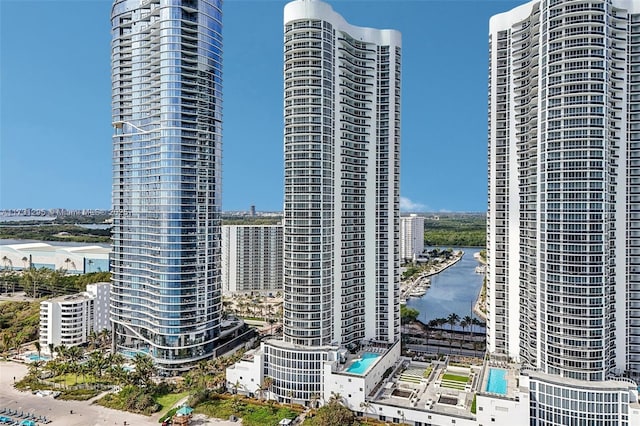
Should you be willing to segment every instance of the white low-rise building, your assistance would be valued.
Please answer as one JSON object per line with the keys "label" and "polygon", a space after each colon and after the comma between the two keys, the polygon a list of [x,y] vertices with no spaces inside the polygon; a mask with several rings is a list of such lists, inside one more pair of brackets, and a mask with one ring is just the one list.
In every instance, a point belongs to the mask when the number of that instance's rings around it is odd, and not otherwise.
{"label": "white low-rise building", "polygon": [[[552,420],[536,425],[583,424],[640,425],[640,409],[637,386],[632,380],[613,380],[585,386],[584,382],[568,379],[559,380],[554,376],[527,369],[513,363],[484,361],[477,364],[450,362],[448,358],[429,362],[400,357],[400,342],[388,348],[373,343],[361,348],[355,353],[336,348],[327,348],[319,362],[321,366],[319,378],[312,377],[318,352],[299,346],[286,347],[281,343],[266,342],[258,349],[246,353],[242,360],[226,370],[228,390],[267,399],[276,399],[280,402],[323,405],[336,398],[358,416],[371,417],[389,424],[398,423],[415,426],[437,425],[474,426],[500,425],[529,426],[535,416]],[[294,392],[284,398],[278,388],[285,379],[307,384],[315,379],[321,390],[307,402],[298,398]],[[271,370],[274,374],[269,390],[262,387],[266,362],[272,363]],[[607,419],[601,423],[587,422],[587,412],[602,413]],[[273,357],[283,356],[282,362],[289,363],[290,369],[279,369],[272,367],[281,363]],[[296,377],[278,376],[280,370],[287,374],[294,370]],[[575,418],[575,423],[565,423],[563,418]],[[294,357],[289,357],[289,351],[299,351]]]}
{"label": "white low-rise building", "polygon": [[79,243],[75,245],[58,245],[39,242],[24,243],[0,245],[0,268],[17,271],[32,268],[46,268],[56,270],[64,270],[71,274],[82,274],[96,272],[109,272],[109,255],[112,249],[106,245],[92,245]]}
{"label": "white low-rise building", "polygon": [[50,343],[56,346],[62,345],[69,346],[81,345],[88,342],[88,337],[92,331],[99,332],[105,329],[111,330],[111,325],[109,317],[109,301],[110,283],[103,282],[87,285],[86,292],[62,296],[41,302],[40,307],[40,344],[44,352],[48,352]]}

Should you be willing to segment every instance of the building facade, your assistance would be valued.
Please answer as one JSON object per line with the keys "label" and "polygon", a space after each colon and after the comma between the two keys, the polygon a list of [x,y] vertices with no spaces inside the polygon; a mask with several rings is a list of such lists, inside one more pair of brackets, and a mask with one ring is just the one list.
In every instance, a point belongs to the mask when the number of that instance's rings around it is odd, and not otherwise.
{"label": "building facade", "polygon": [[[531,424],[575,424],[572,419],[587,418],[623,425],[629,424],[624,403],[612,411],[597,411],[593,400],[580,398],[601,394],[593,389],[620,388],[620,383],[608,379],[640,379],[640,180],[640,61],[640,2],[625,0],[536,0],[490,19],[489,117],[489,194],[487,248],[488,352],[517,361],[540,374],[543,389],[531,387]],[[570,405],[556,405],[562,395],[580,392]],[[541,392],[550,391],[554,398],[541,398]]]}
{"label": "building facade", "polygon": [[80,274],[109,271],[109,256],[111,252],[111,248],[105,245],[76,244],[71,246],[67,245],[63,246],[39,242],[14,244],[0,245],[0,268],[6,270],[19,271],[31,268],[39,269],[44,268],[55,270],[63,270],[69,274]]}
{"label": "building facade", "polygon": [[424,248],[424,217],[421,217],[416,214],[411,214],[411,215],[401,217],[400,228],[401,239],[400,254],[402,261],[411,261],[422,255]]}
{"label": "building facade", "polygon": [[[284,110],[285,192],[284,201],[284,298],[283,340],[271,340],[262,346],[264,366],[261,372],[273,378],[272,392],[279,398],[308,402],[313,394],[324,395],[324,364],[336,361],[342,348],[355,348],[371,340],[390,347],[399,341],[399,226],[400,78],[401,40],[398,31],[356,27],[349,24],[326,3],[313,0],[297,0],[285,5]],[[253,388],[260,383],[246,383]]]}
{"label": "building facade", "polygon": [[87,284],[86,291],[78,294],[62,296],[41,302],[40,307],[40,344],[43,351],[48,352],[50,343],[56,346],[64,345],[68,347],[88,343],[91,332],[99,333],[106,329],[111,331],[111,323],[109,315],[110,283],[104,283]]}
{"label": "building facade", "polygon": [[275,294],[283,289],[283,228],[281,224],[276,225],[222,225],[222,284],[223,294],[246,293]]}
{"label": "building facade", "polygon": [[165,373],[184,370],[188,365],[213,355],[220,334],[221,304],[220,264],[221,187],[222,41],[221,0],[115,0],[112,9],[112,113],[114,130],[113,141],[113,243],[112,266],[113,279],[111,313],[114,326],[114,348],[125,353],[140,352],[148,353]]}

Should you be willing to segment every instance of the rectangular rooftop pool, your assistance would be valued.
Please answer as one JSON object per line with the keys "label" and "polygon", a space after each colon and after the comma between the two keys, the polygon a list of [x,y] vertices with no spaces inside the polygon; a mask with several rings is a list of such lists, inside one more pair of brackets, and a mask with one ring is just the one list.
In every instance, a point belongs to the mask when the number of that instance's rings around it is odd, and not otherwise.
{"label": "rectangular rooftop pool", "polygon": [[376,359],[380,357],[380,354],[374,353],[365,352],[360,359],[355,360],[348,368],[345,372],[356,374],[364,374],[369,367],[374,363]]}
{"label": "rectangular rooftop pool", "polygon": [[488,392],[503,395],[507,395],[507,382],[505,377],[506,375],[506,370],[494,368],[490,368],[486,388],[486,392]]}

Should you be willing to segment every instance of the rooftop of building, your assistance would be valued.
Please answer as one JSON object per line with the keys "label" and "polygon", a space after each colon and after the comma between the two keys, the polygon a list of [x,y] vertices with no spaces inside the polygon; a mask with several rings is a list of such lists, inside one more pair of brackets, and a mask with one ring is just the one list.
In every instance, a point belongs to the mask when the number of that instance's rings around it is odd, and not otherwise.
{"label": "rooftop of building", "polygon": [[476,393],[506,399],[518,400],[521,391],[518,386],[519,365],[511,363],[492,363],[478,358],[458,356],[444,356],[434,359],[417,356],[412,359],[403,357],[395,366],[393,372],[368,395],[369,402],[463,418],[475,418],[472,408]]}
{"label": "rooftop of building", "polygon": [[70,295],[66,295],[60,296],[46,300],[45,302],[62,303],[66,303],[77,302],[86,300],[90,300],[94,297],[88,293],[84,292],[82,293],[78,293]]}
{"label": "rooftop of building", "polygon": [[63,251],[71,253],[77,253],[100,254],[108,255],[111,251],[111,246],[89,245],[85,243],[77,243],[77,245],[66,242],[63,244],[52,244],[40,242],[25,242],[27,243],[9,244],[0,244],[1,249],[23,252],[37,251],[38,252],[48,252]]}
{"label": "rooftop of building", "polygon": [[[442,415],[473,418],[472,407],[476,394],[501,399],[519,401],[520,395],[529,393],[529,387],[522,385],[521,375],[525,375],[579,388],[601,390],[628,390],[636,386],[632,380],[619,378],[593,383],[558,377],[531,370],[524,369],[517,363],[483,360],[471,357],[445,357],[431,360],[423,357],[403,358],[396,365],[391,375],[372,391],[368,398],[369,402],[395,406],[400,408],[415,409]],[[640,408],[640,402],[632,399],[629,405],[633,408]]]}
{"label": "rooftop of building", "polygon": [[338,352],[340,362],[336,363],[337,370],[334,372],[339,373],[352,374],[358,376],[363,376],[377,361],[377,360],[391,348],[392,344],[387,342],[367,341],[361,346],[355,346],[351,348],[339,349]]}

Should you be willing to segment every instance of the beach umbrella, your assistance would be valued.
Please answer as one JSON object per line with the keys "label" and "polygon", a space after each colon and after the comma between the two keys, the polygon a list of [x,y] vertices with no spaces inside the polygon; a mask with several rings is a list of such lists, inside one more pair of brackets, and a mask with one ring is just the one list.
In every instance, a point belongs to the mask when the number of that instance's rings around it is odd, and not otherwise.
{"label": "beach umbrella", "polygon": [[193,409],[187,406],[183,406],[179,409],[178,409],[176,413],[179,415],[188,415],[192,413],[193,411]]}

